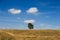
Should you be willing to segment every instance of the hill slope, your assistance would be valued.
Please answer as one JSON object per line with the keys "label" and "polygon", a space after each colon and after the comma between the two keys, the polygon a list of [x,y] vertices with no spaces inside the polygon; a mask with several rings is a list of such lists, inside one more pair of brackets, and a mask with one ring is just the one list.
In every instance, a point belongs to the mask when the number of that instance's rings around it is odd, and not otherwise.
{"label": "hill slope", "polygon": [[0,30],[0,40],[60,40],[60,30]]}

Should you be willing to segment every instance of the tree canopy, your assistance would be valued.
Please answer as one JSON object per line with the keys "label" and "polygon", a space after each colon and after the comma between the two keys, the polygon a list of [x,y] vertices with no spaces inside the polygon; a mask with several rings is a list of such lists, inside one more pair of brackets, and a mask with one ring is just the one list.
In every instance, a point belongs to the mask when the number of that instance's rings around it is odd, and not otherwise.
{"label": "tree canopy", "polygon": [[34,28],[32,23],[28,23],[28,27],[29,29],[33,29]]}

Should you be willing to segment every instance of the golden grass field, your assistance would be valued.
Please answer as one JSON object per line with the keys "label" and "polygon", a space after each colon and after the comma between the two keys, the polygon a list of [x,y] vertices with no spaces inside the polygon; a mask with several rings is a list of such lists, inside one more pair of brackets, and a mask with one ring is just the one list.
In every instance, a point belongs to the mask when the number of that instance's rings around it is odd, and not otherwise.
{"label": "golden grass field", "polygon": [[0,30],[0,40],[60,40],[60,30]]}

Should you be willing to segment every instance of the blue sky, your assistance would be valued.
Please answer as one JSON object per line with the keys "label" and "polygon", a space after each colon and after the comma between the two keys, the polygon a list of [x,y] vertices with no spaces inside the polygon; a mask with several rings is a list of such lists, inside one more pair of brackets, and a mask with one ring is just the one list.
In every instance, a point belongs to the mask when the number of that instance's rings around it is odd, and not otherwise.
{"label": "blue sky", "polygon": [[0,29],[28,29],[27,25],[28,23],[32,23],[34,25],[34,29],[60,29],[60,1],[58,0],[0,0]]}

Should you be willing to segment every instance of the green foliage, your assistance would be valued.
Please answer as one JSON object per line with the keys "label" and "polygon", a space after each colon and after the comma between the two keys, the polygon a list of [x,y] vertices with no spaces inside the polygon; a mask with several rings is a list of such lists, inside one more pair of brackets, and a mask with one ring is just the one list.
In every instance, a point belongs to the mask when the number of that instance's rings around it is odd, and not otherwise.
{"label": "green foliage", "polygon": [[32,23],[28,23],[28,27],[29,29],[33,29],[33,24]]}

